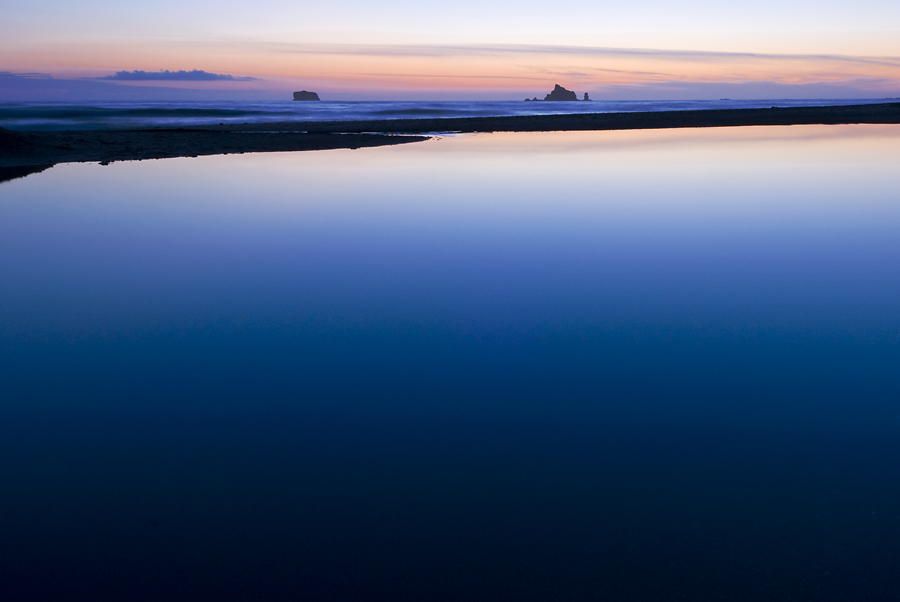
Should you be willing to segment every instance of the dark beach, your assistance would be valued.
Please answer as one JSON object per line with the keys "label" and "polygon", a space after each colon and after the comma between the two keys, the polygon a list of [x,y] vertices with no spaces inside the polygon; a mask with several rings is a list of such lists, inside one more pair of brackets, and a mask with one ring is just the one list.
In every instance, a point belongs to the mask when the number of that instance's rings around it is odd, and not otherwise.
{"label": "dark beach", "polygon": [[425,140],[424,134],[443,132],[519,132],[613,130],[834,124],[900,124],[900,103],[847,106],[605,113],[462,118],[311,122],[285,122],[261,124],[217,125],[183,128],[49,132],[14,132],[0,128],[0,181],[35,173],[58,163],[75,162],[110,162],[238,153],[346,149],[392,145]]}
{"label": "dark beach", "polygon": [[[584,131],[718,127],[847,124],[887,124],[900,123],[900,103],[817,107],[667,111],[513,116],[430,119],[407,119],[305,123],[290,122],[265,124],[268,131],[294,131],[300,128],[309,133],[360,133],[423,134],[439,132],[473,133],[478,132],[517,132]],[[229,125],[204,128],[215,131],[242,132],[260,129],[258,125]]]}
{"label": "dark beach", "polygon": [[399,144],[428,139],[421,136],[389,136],[378,134],[334,135],[327,133],[311,133],[295,134],[245,131],[237,135],[215,130],[197,129],[111,130],[62,132],[16,132],[0,129],[0,182],[40,172],[58,163],[85,162],[112,162],[244,153],[341,149],[351,149]]}

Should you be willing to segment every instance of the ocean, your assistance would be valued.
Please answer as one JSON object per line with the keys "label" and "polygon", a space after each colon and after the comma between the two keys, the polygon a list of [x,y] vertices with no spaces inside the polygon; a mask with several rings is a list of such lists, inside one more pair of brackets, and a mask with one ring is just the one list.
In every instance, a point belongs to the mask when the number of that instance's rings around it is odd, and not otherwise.
{"label": "ocean", "polygon": [[629,131],[473,134],[378,148],[61,165],[0,185],[0,598],[7,600],[200,600],[513,601],[582,600],[800,601],[897,600],[900,579],[900,126],[846,125]]}
{"label": "ocean", "polygon": [[690,101],[606,101],[600,100],[572,102],[475,101],[332,102],[256,101],[175,102],[39,103],[0,103],[0,126],[12,130],[59,130],[162,127],[185,127],[194,125],[260,123],[284,121],[327,121],[467,117],[679,110],[851,105],[886,102],[892,99],[822,99],[736,100],[723,99]]}

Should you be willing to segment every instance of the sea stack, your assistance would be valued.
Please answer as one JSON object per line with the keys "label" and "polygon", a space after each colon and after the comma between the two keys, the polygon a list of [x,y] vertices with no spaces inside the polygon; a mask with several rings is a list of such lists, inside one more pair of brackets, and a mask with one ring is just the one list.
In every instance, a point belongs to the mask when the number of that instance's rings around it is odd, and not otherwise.
{"label": "sea stack", "polygon": [[293,101],[321,101],[317,93],[303,90],[303,91],[293,92]]}
{"label": "sea stack", "polygon": [[578,101],[576,92],[568,90],[556,83],[554,90],[543,99],[546,101]]}
{"label": "sea stack", "polygon": [[586,92],[585,91],[583,100],[585,101],[589,101],[591,100],[588,93]]}

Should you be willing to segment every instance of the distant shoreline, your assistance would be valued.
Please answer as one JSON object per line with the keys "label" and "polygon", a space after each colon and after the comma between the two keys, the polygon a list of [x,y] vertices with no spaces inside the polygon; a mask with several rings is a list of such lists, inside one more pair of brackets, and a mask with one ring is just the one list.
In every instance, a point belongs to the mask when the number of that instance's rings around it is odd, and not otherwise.
{"label": "distant shoreline", "polygon": [[584,131],[759,126],[864,124],[900,124],[900,102],[876,104],[755,109],[717,109],[673,111],[512,116],[313,122],[294,121],[258,124],[196,126],[191,128],[117,129],[64,132],[14,132],[0,128],[0,182],[44,170],[57,163],[76,162],[106,162],[240,153],[364,148],[421,141],[436,133]]}
{"label": "distant shoreline", "polygon": [[[424,134],[443,132],[473,133],[482,132],[606,131],[610,130],[783,125],[889,124],[900,123],[900,102],[872,104],[754,109],[721,109],[604,113],[582,113],[488,117],[470,117],[314,122],[280,122],[263,124],[267,131],[290,131],[299,129],[312,133],[357,133]],[[258,130],[261,124],[203,126],[203,130],[235,132]]]}

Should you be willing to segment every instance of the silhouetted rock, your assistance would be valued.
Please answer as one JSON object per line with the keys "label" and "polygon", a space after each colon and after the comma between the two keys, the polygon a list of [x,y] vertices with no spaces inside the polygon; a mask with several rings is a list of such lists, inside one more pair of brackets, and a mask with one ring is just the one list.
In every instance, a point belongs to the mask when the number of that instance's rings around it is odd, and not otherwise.
{"label": "silhouetted rock", "polygon": [[586,92],[585,91],[583,100],[585,101],[589,101],[591,100],[588,93]]}
{"label": "silhouetted rock", "polygon": [[305,91],[293,92],[293,101],[319,101],[320,99],[317,93],[303,90]]}
{"label": "silhouetted rock", "polygon": [[543,99],[546,101],[577,101],[577,96],[575,92],[568,90],[556,83],[554,90]]}

